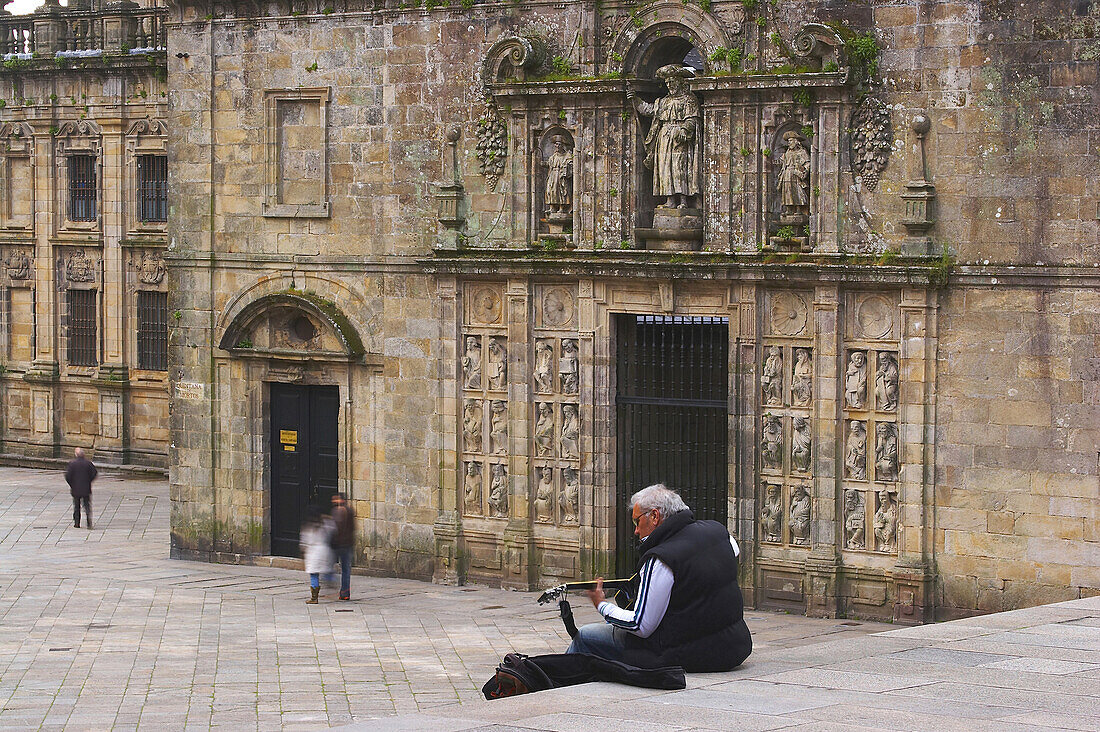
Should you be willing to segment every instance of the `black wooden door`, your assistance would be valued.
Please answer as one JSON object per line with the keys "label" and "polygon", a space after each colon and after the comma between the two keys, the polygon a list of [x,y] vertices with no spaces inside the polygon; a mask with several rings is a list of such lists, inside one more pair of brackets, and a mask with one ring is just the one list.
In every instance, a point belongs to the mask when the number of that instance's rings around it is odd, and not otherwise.
{"label": "black wooden door", "polygon": [[323,509],[329,505],[331,496],[338,489],[338,423],[339,387],[272,384],[270,393],[271,415],[271,552],[276,555],[298,556],[299,529],[310,504]]}
{"label": "black wooden door", "polygon": [[617,499],[615,509],[617,532],[617,572],[624,577],[634,570],[638,556],[627,500],[634,492],[658,482],[678,491],[697,517],[726,522],[728,513],[728,321],[724,318],[698,318],[622,315],[617,318]]}

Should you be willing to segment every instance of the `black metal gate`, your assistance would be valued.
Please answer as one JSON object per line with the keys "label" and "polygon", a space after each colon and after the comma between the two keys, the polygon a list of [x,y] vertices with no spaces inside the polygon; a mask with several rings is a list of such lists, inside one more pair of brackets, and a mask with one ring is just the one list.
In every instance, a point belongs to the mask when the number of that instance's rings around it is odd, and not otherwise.
{"label": "black metal gate", "polygon": [[697,517],[726,522],[728,486],[728,321],[724,318],[620,315],[617,319],[617,491],[615,511],[617,530],[617,572],[623,577],[634,570],[638,555],[626,501],[637,490],[658,482],[678,491]]}

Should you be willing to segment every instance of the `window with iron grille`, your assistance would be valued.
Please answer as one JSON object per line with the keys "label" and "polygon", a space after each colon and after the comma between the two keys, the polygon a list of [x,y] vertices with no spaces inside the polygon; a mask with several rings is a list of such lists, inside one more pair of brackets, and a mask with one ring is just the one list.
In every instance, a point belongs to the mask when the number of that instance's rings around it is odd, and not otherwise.
{"label": "window with iron grille", "polygon": [[137,302],[138,328],[138,367],[143,369],[167,371],[167,336],[168,332],[167,311],[167,293],[154,291],[139,291]]}
{"label": "window with iron grille", "polygon": [[68,363],[72,365],[85,366],[93,366],[97,365],[96,348],[96,327],[97,323],[96,312],[96,290],[68,290]]}
{"label": "window with iron grille", "polygon": [[138,156],[137,161],[139,221],[144,222],[167,222],[167,156],[161,155],[146,154]]}
{"label": "window with iron grille", "polygon": [[73,221],[95,221],[97,216],[96,209],[97,190],[96,177],[96,157],[92,155],[74,155],[69,157],[69,218]]}

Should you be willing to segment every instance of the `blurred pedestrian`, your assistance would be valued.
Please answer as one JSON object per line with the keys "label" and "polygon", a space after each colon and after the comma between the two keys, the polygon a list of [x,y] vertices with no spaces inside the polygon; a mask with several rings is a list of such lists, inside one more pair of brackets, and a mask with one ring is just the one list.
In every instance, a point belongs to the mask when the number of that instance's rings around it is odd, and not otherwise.
{"label": "blurred pedestrian", "polygon": [[86,458],[82,448],[76,448],[73,459],[68,463],[65,474],[66,481],[70,487],[70,491],[73,501],[73,515],[74,527],[80,528],[80,508],[82,503],[85,512],[87,529],[92,529],[91,504],[92,483],[97,476],[97,470],[91,461]]}
{"label": "blurred pedestrian", "polygon": [[309,576],[311,596],[306,604],[318,604],[318,597],[320,589],[320,575],[330,572],[333,562],[331,544],[333,529],[332,521],[311,506],[300,532],[300,548],[304,561],[304,567]]}
{"label": "blurred pedestrian", "polygon": [[336,560],[340,563],[341,569],[340,600],[350,600],[350,578],[353,550],[355,543],[355,513],[343,493],[337,493],[332,496],[332,508],[331,515],[334,525],[334,531],[332,545]]}

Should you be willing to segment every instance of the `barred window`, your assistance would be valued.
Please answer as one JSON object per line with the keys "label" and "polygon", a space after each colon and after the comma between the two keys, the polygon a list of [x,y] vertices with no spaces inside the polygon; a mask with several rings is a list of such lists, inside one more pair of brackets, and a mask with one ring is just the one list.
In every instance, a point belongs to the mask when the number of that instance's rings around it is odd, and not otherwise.
{"label": "barred window", "polygon": [[167,337],[168,329],[167,306],[167,293],[154,291],[138,291],[137,296],[138,336],[137,340],[138,352],[138,366],[142,369],[167,371]]}
{"label": "barred window", "polygon": [[161,155],[145,154],[137,157],[138,197],[139,219],[142,222],[166,222],[168,217],[167,188],[167,156]]}
{"label": "barred window", "polygon": [[69,157],[69,218],[73,221],[95,221],[97,216],[96,207],[97,192],[96,171],[96,157],[92,155],[74,155]]}
{"label": "barred window", "polygon": [[96,348],[96,327],[97,323],[96,310],[96,290],[68,290],[68,361],[70,365],[93,366],[97,365]]}

